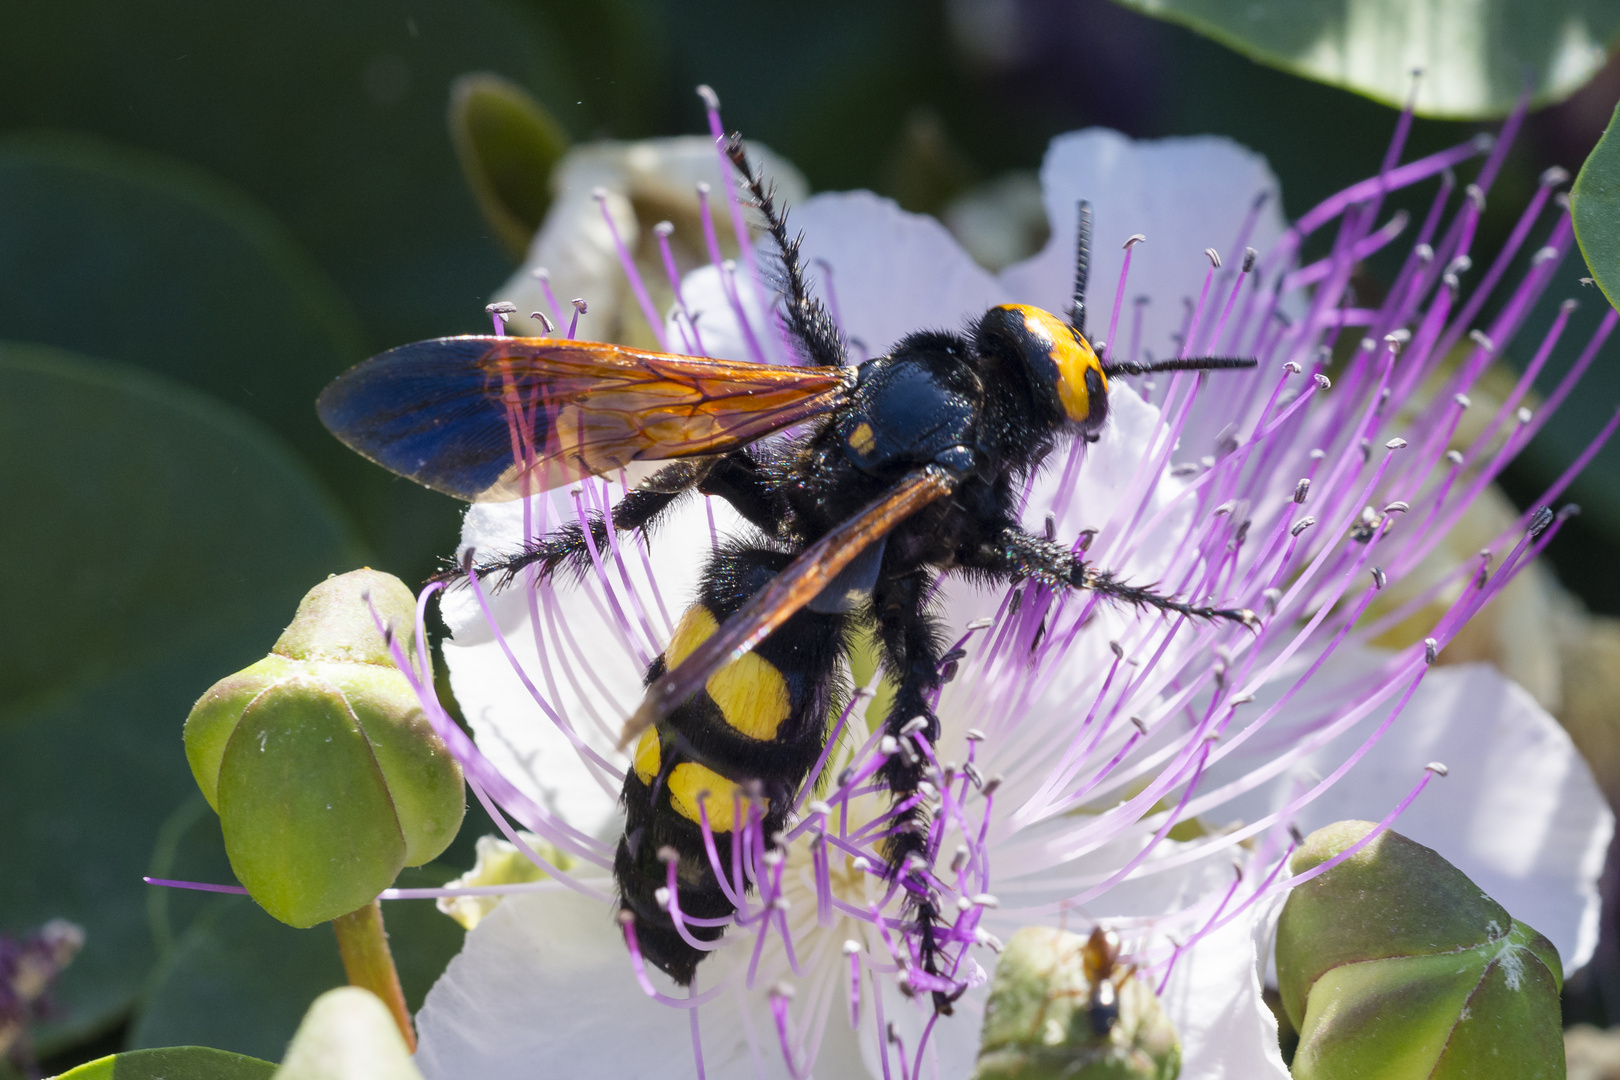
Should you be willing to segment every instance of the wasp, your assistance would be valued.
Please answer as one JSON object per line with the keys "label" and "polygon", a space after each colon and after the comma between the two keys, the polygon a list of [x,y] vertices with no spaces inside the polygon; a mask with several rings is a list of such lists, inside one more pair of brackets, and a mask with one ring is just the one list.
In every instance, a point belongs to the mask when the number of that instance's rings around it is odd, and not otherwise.
{"label": "wasp", "polygon": [[[1083,559],[1075,546],[1022,529],[1016,507],[1021,486],[1066,439],[1095,439],[1108,419],[1109,379],[1124,373],[1250,367],[1253,359],[1185,358],[1149,364],[1106,363],[1084,333],[1091,213],[1082,202],[1072,307],[1066,318],[1019,303],[993,306],[960,332],[919,330],[884,354],[852,367],[841,331],[809,287],[782,208],[734,135],[724,145],[775,248],[780,317],[801,354],[800,366],[777,366],[663,354],[574,339],[461,336],[417,342],[382,353],[339,376],[320,396],[317,409],[328,428],[359,454],[427,487],[470,501],[516,499],[643,461],[669,461],[602,515],[561,528],[496,561],[465,564],[460,574],[583,573],[613,531],[647,531],[681,499],[696,493],[727,500],[756,533],[720,544],[705,566],[695,598],[647,674],[644,700],[625,726],[622,749],[634,745],[622,795],[627,820],[614,865],[623,918],[633,922],[641,954],[682,985],[690,985],[703,955],[672,925],[666,860],[678,860],[678,906],[693,938],[712,943],[735,908],[719,885],[707,844],[726,866],[745,806],[763,807],[763,836],[776,836],[825,744],[846,658],[856,634],[872,634],[895,692],[884,725],[895,741],[938,739],[940,728],[929,702],[950,660],[929,598],[939,575],[958,571],[984,582],[1092,590],[1118,602],[1193,618],[1253,624],[1252,612],[1195,605],[1125,581]],[[940,900],[928,881],[928,811],[916,796],[927,766],[922,754],[893,753],[878,773],[900,811],[884,852],[889,878],[902,889],[923,969],[936,975]],[[936,1010],[949,1013],[952,995],[932,990]]]}

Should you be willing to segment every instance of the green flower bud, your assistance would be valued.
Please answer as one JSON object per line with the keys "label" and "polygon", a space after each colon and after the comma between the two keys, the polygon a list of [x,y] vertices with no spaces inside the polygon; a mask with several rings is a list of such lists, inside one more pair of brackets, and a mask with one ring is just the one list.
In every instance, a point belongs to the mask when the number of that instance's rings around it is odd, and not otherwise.
{"label": "green flower bud", "polygon": [[1174,1080],[1180,1069],[1180,1043],[1151,986],[1116,964],[1118,941],[1099,928],[1088,938],[1048,927],[1024,927],[1007,944],[998,963],[985,1016],[975,1080]]}
{"label": "green flower bud", "polygon": [[[1436,852],[1390,831],[1383,833],[1356,854],[1292,891],[1281,915],[1275,952],[1282,1003],[1301,1036],[1291,1070],[1299,1080],[1456,1080],[1467,1077],[1563,1078],[1564,1066],[1559,999],[1563,969],[1549,940],[1515,919]],[[1375,824],[1345,820],[1310,834],[1290,861],[1296,875],[1331,858],[1365,837]]]}
{"label": "green flower bud", "polygon": [[290,1043],[284,1060],[269,1080],[421,1080],[422,1075],[411,1060],[411,1054],[386,1006],[372,992],[356,987],[344,987],[325,992],[313,1002]]}
{"label": "green flower bud", "polygon": [[329,578],[305,595],[292,622],[265,659],[215,684],[195,705],[185,724],[186,753],[199,788],[220,817],[228,856],[238,879],[269,913],[293,926],[306,927],[358,909],[390,885],[401,868],[431,861],[455,838],[465,810],[461,769],[433,730],[373,620],[372,605],[385,625],[395,626],[412,664],[416,662],[413,595],[397,578],[366,569]]}

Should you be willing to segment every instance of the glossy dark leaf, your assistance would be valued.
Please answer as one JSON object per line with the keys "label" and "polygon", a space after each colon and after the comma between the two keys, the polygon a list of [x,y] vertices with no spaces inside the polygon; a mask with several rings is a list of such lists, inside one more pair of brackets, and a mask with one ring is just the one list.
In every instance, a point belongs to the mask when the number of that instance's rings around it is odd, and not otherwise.
{"label": "glossy dark leaf", "polygon": [[1620,106],[1616,111],[1602,137],[1583,165],[1576,179],[1571,195],[1571,209],[1577,240],[1593,277],[1611,304],[1620,307],[1620,129]]}
{"label": "glossy dark leaf", "polygon": [[1460,119],[1499,116],[1509,111],[1527,85],[1538,105],[1564,99],[1585,83],[1605,63],[1605,48],[1620,31],[1620,8],[1603,0],[1499,0],[1483,5],[1474,0],[1408,0],[1395,4],[1363,0],[1117,0],[1132,9],[1189,26],[1259,61],[1306,77],[1349,89],[1399,108],[1409,96],[1413,68],[1424,72],[1415,104],[1422,115]]}
{"label": "glossy dark leaf", "polygon": [[270,426],[311,464],[355,519],[366,523],[371,548],[383,562],[418,580],[453,543],[454,507],[448,501],[394,482],[343,448],[319,425],[313,399],[332,377],[362,357],[366,351],[356,319],[332,284],[280,225],[242,193],[185,164],[84,137],[33,135],[0,139],[0,276],[0,338],[41,342],[139,365],[202,389]]}
{"label": "glossy dark leaf", "polygon": [[6,863],[28,871],[0,876],[0,927],[28,927],[62,915],[86,927],[87,945],[58,985],[59,1010],[36,1031],[42,1053],[113,1023],[132,1006],[159,952],[147,926],[148,887],[140,881],[164,823],[176,808],[197,796],[180,745],[181,724],[194,699],[218,677],[264,654],[309,583],[359,562],[359,548],[330,499],[291,452],[246,416],[194,391],[135,369],[36,346],[0,345],[0,552],[9,566],[0,686],[0,820],[7,822]]}

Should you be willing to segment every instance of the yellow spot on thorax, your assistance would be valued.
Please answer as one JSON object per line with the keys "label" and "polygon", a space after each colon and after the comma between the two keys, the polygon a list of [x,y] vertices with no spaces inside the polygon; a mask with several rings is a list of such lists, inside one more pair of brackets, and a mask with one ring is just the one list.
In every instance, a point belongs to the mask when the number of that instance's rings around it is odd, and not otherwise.
{"label": "yellow spot on thorax", "polygon": [[1090,397],[1085,377],[1087,369],[1096,368],[1105,390],[1107,382],[1096,354],[1088,342],[1068,325],[1049,312],[1031,305],[1005,305],[1009,309],[1022,315],[1026,329],[1046,345],[1048,357],[1057,368],[1057,394],[1068,418],[1076,422],[1086,420],[1090,414]]}
{"label": "yellow spot on thorax", "polygon": [[[724,666],[707,679],[705,687],[728,726],[748,737],[762,741],[774,739],[781,724],[791,713],[788,687],[780,671],[768,661],[751,652]],[[719,627],[712,613],[701,604],[695,604],[684,613],[665,653],[666,669],[673,670]]]}
{"label": "yellow spot on thorax", "polygon": [[862,422],[851,432],[848,441],[849,445],[859,454],[863,456],[870,454],[875,446],[876,441],[874,432],[870,423]]}

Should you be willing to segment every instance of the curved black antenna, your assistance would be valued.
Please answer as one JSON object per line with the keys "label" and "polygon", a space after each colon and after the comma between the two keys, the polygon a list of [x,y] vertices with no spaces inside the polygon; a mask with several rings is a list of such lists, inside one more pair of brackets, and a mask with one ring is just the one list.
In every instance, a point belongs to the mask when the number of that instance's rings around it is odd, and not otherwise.
{"label": "curved black antenna", "polygon": [[1076,269],[1070,315],[1071,327],[1084,336],[1086,324],[1085,294],[1087,290],[1089,274],[1089,262],[1092,228],[1092,215],[1090,202],[1082,199],[1078,203]]}
{"label": "curved black antenna", "polygon": [[1145,363],[1139,363],[1124,361],[1102,364],[1105,375],[1139,375],[1159,371],[1219,370],[1256,368],[1258,361],[1254,358],[1218,357],[1196,357],[1171,359]]}

